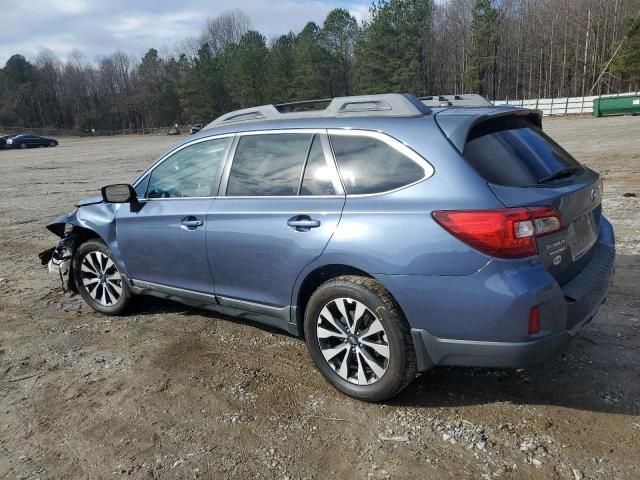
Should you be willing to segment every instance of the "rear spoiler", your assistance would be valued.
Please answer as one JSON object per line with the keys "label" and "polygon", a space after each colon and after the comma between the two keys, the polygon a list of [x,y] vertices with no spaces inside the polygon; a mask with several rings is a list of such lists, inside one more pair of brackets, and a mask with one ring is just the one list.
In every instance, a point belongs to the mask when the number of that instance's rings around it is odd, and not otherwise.
{"label": "rear spoiler", "polygon": [[534,125],[540,128],[542,127],[542,112],[539,110],[516,108],[500,107],[493,107],[491,108],[447,109],[440,112],[435,115],[436,122],[441,130],[457,150],[462,154],[469,134],[472,129],[479,124],[485,121],[498,118],[511,116],[526,117]]}

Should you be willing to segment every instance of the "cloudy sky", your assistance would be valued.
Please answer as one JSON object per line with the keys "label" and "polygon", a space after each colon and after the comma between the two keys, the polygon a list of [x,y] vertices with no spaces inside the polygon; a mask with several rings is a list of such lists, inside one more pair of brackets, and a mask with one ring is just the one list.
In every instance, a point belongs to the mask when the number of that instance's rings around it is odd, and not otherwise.
{"label": "cloudy sky", "polygon": [[169,51],[183,39],[198,35],[206,18],[215,16],[225,10],[239,9],[248,14],[252,22],[252,28],[259,30],[269,38],[290,30],[299,31],[309,19],[320,23],[331,9],[338,7],[349,9],[359,20],[367,16],[369,0],[147,0],[0,0],[0,67],[12,54],[19,53],[32,60],[42,49],[48,49],[58,56],[64,59],[75,49],[81,50],[90,61],[119,49],[140,56],[149,48],[154,47],[161,51]]}

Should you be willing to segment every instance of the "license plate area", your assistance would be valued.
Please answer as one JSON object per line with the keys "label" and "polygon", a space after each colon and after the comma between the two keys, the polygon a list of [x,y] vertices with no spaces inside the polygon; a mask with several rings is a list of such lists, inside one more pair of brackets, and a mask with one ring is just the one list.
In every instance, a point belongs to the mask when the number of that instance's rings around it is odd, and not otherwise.
{"label": "license plate area", "polygon": [[592,211],[588,213],[576,219],[568,228],[568,233],[567,238],[571,250],[572,258],[574,261],[578,259],[592,247],[596,241],[597,237],[597,230]]}

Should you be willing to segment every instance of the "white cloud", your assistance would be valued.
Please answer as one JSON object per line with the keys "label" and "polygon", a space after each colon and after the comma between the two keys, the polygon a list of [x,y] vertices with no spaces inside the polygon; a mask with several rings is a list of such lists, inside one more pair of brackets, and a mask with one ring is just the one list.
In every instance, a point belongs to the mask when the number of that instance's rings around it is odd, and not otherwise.
{"label": "white cloud", "polygon": [[66,58],[74,49],[78,49],[92,60],[119,50],[140,56],[150,48],[169,49],[185,38],[197,36],[206,18],[215,16],[226,10],[239,9],[250,16],[253,28],[260,31],[268,38],[292,31],[300,31],[308,21],[322,22],[331,9],[340,7],[348,10],[360,21],[367,17],[369,0],[219,0],[215,2],[208,0],[105,0],[101,1],[77,0],[60,0],[53,2],[42,0],[3,0],[2,23],[0,30],[0,67],[12,54],[19,53],[33,59],[39,51],[46,47],[62,58]]}
{"label": "white cloud", "polygon": [[370,17],[370,4],[363,4],[359,5],[356,5],[350,8],[349,9],[350,13],[355,17],[359,24],[369,19]]}

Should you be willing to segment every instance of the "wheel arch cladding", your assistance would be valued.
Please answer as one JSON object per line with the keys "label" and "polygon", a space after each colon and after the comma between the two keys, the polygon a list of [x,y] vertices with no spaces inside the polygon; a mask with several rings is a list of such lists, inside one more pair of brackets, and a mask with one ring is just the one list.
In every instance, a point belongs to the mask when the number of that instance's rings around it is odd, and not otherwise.
{"label": "wheel arch cladding", "polygon": [[371,278],[380,284],[397,305],[400,312],[404,315],[401,307],[390,290],[375,276],[361,269],[345,264],[328,264],[319,266],[300,276],[300,280],[297,285],[294,291],[292,300],[295,307],[295,319],[298,335],[304,339],[304,318],[306,307],[310,298],[317,288],[324,283],[334,278],[347,275]]}

